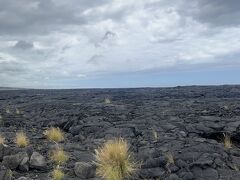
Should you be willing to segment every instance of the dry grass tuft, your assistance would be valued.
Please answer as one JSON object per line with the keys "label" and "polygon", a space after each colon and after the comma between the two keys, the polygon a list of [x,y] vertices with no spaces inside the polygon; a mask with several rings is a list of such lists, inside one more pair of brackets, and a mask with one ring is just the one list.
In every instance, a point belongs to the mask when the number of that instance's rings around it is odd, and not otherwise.
{"label": "dry grass tuft", "polygon": [[12,113],[11,112],[9,108],[6,108],[6,113],[8,114]]}
{"label": "dry grass tuft", "polygon": [[225,134],[224,135],[224,141],[223,139],[224,146],[226,149],[230,149],[232,147],[232,143],[231,138],[229,135]]}
{"label": "dry grass tuft", "polygon": [[60,142],[64,140],[64,134],[59,128],[51,127],[51,128],[45,131],[44,133],[49,141],[52,141],[57,143]]}
{"label": "dry grass tuft", "polygon": [[21,114],[21,112],[17,107],[16,110],[16,114],[19,114],[17,115]]}
{"label": "dry grass tuft", "polygon": [[24,132],[20,131],[21,132],[17,132],[16,135],[16,143],[18,147],[26,147],[29,143],[29,141],[27,137]]}
{"label": "dry grass tuft", "polygon": [[97,174],[107,180],[122,180],[130,176],[135,170],[135,163],[133,163],[130,159],[129,148],[127,142],[121,138],[118,138],[120,139],[107,141],[103,146],[97,150],[96,151],[96,157],[97,163],[96,161],[97,167]]}
{"label": "dry grass tuft", "polygon": [[51,160],[55,163],[55,164],[60,165],[64,164],[68,161],[69,157],[63,150],[64,149],[59,148],[57,149],[52,151],[50,155]]}
{"label": "dry grass tuft", "polygon": [[63,179],[65,175],[63,171],[62,172],[59,168],[55,168],[57,169],[54,169],[52,173],[53,179],[54,180],[62,180]]}
{"label": "dry grass tuft", "polygon": [[152,133],[153,133],[154,140],[157,141],[159,137],[158,138],[158,134],[157,131],[153,129]]}
{"label": "dry grass tuft", "polygon": [[111,104],[111,100],[109,98],[105,98],[105,104]]}
{"label": "dry grass tuft", "polygon": [[4,124],[3,123],[3,117],[0,113],[0,125]]}
{"label": "dry grass tuft", "polygon": [[171,152],[168,152],[165,157],[167,158],[167,166],[168,166],[175,163],[174,157]]}
{"label": "dry grass tuft", "polygon": [[2,146],[5,142],[5,138],[1,135],[0,136],[0,143]]}

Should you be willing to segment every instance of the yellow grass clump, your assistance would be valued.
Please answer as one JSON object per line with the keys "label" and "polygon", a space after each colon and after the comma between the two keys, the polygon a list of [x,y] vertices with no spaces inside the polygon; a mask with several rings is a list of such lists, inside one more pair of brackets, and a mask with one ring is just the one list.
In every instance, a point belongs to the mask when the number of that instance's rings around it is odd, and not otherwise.
{"label": "yellow grass clump", "polygon": [[16,143],[18,147],[26,147],[29,143],[29,141],[27,137],[24,132],[20,131],[22,132],[17,132],[16,135]]}
{"label": "yellow grass clump", "polygon": [[55,168],[57,169],[54,169],[52,173],[53,179],[54,180],[62,180],[63,179],[65,175],[63,171],[62,172],[59,168]]}
{"label": "yellow grass clump", "polygon": [[229,135],[225,134],[224,135],[224,141],[223,139],[224,146],[226,149],[230,149],[232,147],[232,143],[231,138]]}
{"label": "yellow grass clump", "polygon": [[49,141],[52,141],[57,143],[60,142],[64,140],[64,134],[59,128],[51,127],[51,128],[45,131],[44,133]]}
{"label": "yellow grass clump", "polygon": [[1,135],[0,136],[0,143],[2,146],[5,142],[5,138]]}
{"label": "yellow grass clump", "polygon": [[107,180],[122,180],[130,176],[134,172],[135,168],[135,163],[130,160],[130,156],[129,149],[127,142],[124,139],[120,138],[119,139],[107,141],[102,147],[96,150],[96,158],[97,170],[97,174]]}
{"label": "yellow grass clump", "polygon": [[59,165],[61,165],[67,162],[69,158],[69,156],[62,150],[64,149],[58,148],[57,149],[52,151],[50,155],[51,160],[56,164]]}

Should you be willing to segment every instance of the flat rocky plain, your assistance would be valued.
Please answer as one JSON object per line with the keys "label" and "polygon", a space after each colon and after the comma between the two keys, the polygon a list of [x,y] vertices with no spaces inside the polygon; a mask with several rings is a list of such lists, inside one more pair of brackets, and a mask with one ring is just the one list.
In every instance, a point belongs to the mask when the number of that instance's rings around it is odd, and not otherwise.
{"label": "flat rocky plain", "polygon": [[[25,180],[36,179],[46,180],[51,179],[52,163],[49,159],[49,151],[56,145],[45,139],[43,133],[47,128],[52,126],[61,128],[65,134],[65,141],[60,144],[70,157],[69,161],[62,168],[66,174],[66,180],[89,179],[96,180],[101,178],[95,176],[94,153],[96,148],[102,145],[106,140],[121,137],[125,138],[129,144],[132,156],[139,165],[138,169],[132,179],[195,180],[240,180],[240,86],[190,86],[188,87],[159,88],[119,89],[96,89],[74,90],[26,90],[0,91],[0,97],[1,133],[6,139],[5,145],[0,145],[0,179],[9,180],[12,173],[13,179]],[[25,148],[17,148],[14,142],[15,132],[23,129],[30,140],[30,145]],[[232,148],[226,148],[223,142],[226,135],[231,136]],[[105,102],[107,98],[111,102]]]}

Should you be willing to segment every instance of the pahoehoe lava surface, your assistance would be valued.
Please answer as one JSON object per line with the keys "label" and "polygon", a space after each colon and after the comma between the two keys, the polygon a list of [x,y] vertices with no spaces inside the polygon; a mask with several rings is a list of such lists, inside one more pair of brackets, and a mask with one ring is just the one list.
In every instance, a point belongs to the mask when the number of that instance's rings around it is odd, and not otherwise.
{"label": "pahoehoe lava surface", "polygon": [[[7,170],[5,166],[12,157],[12,161],[11,167],[14,178],[24,177],[34,179],[48,179],[53,166],[48,157],[49,150],[54,145],[46,140],[43,135],[44,130],[52,126],[60,127],[65,133],[66,139],[61,145],[71,158],[63,168],[67,175],[65,179],[81,179],[74,174],[74,166],[76,162],[94,162],[94,150],[105,142],[106,140],[121,136],[128,141],[135,160],[141,164],[133,179],[148,179],[189,180],[193,179],[200,180],[240,180],[240,86],[190,86],[188,87],[161,88],[117,89],[56,90],[30,90],[0,91],[1,134],[6,137],[6,146],[0,145],[0,179],[7,176]],[[33,152],[41,154],[46,159],[46,163],[41,168],[33,166],[30,163],[23,165],[21,160],[13,160],[23,156],[32,157]],[[30,139],[30,147],[21,149],[17,148],[14,143],[15,132],[22,129]],[[223,143],[224,133],[231,137],[233,145],[230,149],[225,148]],[[94,166],[89,166],[88,173],[83,174],[82,179],[98,179],[98,177],[93,177]],[[168,163],[169,153],[173,157],[174,163]],[[105,98],[111,99],[111,103],[105,103]]]}

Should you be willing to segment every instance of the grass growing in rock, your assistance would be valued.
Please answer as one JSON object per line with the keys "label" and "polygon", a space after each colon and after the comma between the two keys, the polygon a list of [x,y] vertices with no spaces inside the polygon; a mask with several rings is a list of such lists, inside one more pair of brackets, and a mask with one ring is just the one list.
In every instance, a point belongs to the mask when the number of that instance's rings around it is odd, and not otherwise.
{"label": "grass growing in rock", "polygon": [[158,134],[157,131],[153,129],[152,133],[153,133],[154,142],[155,141],[157,141],[159,137],[158,138]]}
{"label": "grass growing in rock", "polygon": [[4,120],[2,115],[0,113],[0,126],[4,124]]}
{"label": "grass growing in rock", "polygon": [[5,142],[5,138],[1,135],[0,136],[0,143],[2,146]]}
{"label": "grass growing in rock", "polygon": [[105,98],[105,104],[111,104],[111,99],[107,98]]}
{"label": "grass growing in rock", "polygon": [[229,135],[225,134],[224,135],[224,141],[223,139],[224,146],[226,149],[230,149],[232,147],[232,143],[231,138]]}
{"label": "grass growing in rock", "polygon": [[18,132],[16,133],[16,137],[15,141],[17,146],[22,148],[27,146],[29,143],[29,141],[27,137],[23,131]]}
{"label": "grass growing in rock", "polygon": [[129,148],[127,143],[124,139],[120,138],[119,139],[107,141],[102,147],[96,150],[96,154],[97,174],[98,175],[107,180],[122,180],[130,176],[131,176],[135,169],[135,164],[130,158]]}
{"label": "grass growing in rock", "polygon": [[169,173],[171,173],[171,170],[169,168],[170,166],[175,164],[175,162],[173,154],[170,152],[168,152],[165,156],[165,157],[167,161],[166,167]]}
{"label": "grass growing in rock", "polygon": [[21,114],[21,112],[17,107],[16,110],[16,114],[19,114],[17,115]]}
{"label": "grass growing in rock", "polygon": [[53,162],[57,165],[62,165],[66,163],[68,161],[69,157],[64,150],[60,148],[56,148],[58,149],[54,150],[50,153],[50,157]]}
{"label": "grass growing in rock", "polygon": [[6,108],[6,112],[7,114],[11,114],[11,112],[9,108]]}
{"label": "grass growing in rock", "polygon": [[59,128],[51,127],[51,128],[45,131],[44,134],[47,138],[48,140],[56,143],[60,142],[64,140],[64,134]]}
{"label": "grass growing in rock", "polygon": [[174,157],[172,153],[170,152],[168,152],[165,156],[167,160],[167,164],[170,165],[175,163]]}
{"label": "grass growing in rock", "polygon": [[58,168],[54,169],[52,173],[53,179],[54,180],[62,180],[63,179],[65,175],[63,171]]}

